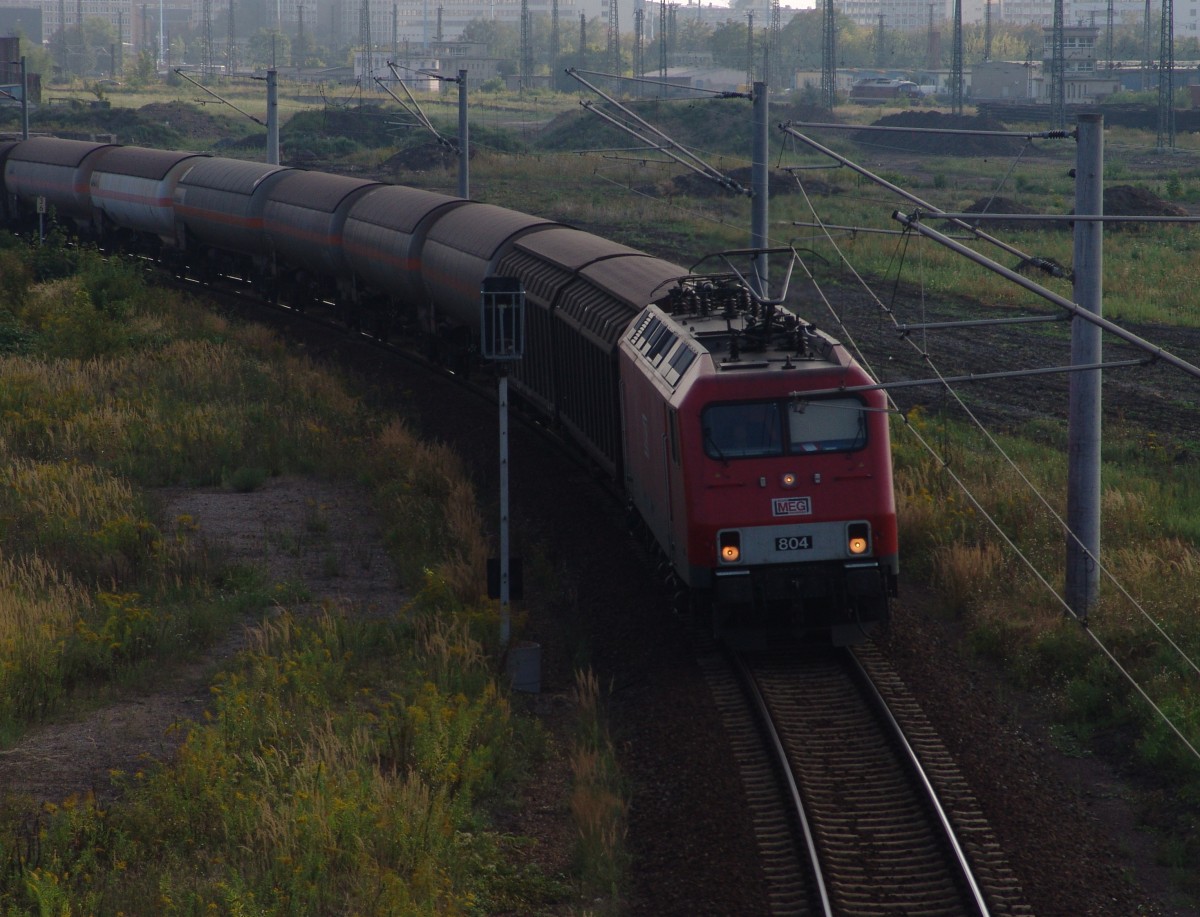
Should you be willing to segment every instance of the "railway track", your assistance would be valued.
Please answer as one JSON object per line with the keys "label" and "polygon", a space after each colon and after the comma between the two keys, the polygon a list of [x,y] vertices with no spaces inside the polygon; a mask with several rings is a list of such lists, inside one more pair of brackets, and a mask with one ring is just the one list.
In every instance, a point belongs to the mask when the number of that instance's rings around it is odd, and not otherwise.
{"label": "railway track", "polygon": [[868,645],[852,653],[812,652],[799,655],[738,657],[732,666],[713,648],[700,661],[730,734],[754,824],[771,913],[785,915],[913,915],[1030,914],[1020,888],[953,761],[912,698],[875,649]]}

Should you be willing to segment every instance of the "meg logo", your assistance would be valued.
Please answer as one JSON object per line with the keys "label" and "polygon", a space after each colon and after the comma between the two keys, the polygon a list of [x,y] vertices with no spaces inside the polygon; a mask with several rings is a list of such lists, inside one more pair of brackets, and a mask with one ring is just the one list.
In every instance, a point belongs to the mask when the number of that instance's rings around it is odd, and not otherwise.
{"label": "meg logo", "polygon": [[811,499],[806,496],[801,497],[781,497],[772,499],[772,515],[776,517],[808,515],[812,514]]}

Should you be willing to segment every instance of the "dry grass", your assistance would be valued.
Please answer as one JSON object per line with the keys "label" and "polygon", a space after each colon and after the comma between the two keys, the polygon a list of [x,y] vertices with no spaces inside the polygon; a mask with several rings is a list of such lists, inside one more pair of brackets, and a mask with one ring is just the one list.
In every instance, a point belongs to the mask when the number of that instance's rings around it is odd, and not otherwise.
{"label": "dry grass", "polygon": [[604,902],[601,913],[619,913],[621,894],[629,857],[625,847],[628,807],[615,759],[615,753],[604,720],[601,686],[593,671],[576,671],[576,681],[573,694],[579,713],[580,732],[569,753],[573,780],[570,809],[577,832],[576,860],[585,900]]}

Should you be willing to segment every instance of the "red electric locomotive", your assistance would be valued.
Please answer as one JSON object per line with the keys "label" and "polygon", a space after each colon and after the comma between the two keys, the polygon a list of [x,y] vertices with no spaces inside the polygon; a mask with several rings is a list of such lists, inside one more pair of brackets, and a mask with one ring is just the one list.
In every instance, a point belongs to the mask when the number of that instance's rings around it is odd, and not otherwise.
{"label": "red electric locomotive", "polygon": [[738,278],[705,276],[685,279],[666,307],[647,306],[620,341],[625,488],[689,593],[692,606],[711,613],[716,633],[738,644],[827,635],[836,644],[855,642],[887,616],[898,575],[898,549],[886,404],[880,391],[839,392],[874,382],[842,345],[781,307],[753,302]]}

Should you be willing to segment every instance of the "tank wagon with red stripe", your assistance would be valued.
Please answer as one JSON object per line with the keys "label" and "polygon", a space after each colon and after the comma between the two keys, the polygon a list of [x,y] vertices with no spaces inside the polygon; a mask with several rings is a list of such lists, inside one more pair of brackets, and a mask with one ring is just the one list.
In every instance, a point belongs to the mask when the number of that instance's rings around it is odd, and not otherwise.
{"label": "tank wagon with red stripe", "polygon": [[681,599],[710,617],[717,633],[745,642],[814,637],[849,643],[886,618],[899,567],[886,407],[868,376],[841,345],[781,307],[758,303],[735,274],[695,276],[683,267],[559,223],[500,207],[372,181],[196,154],[39,138],[0,145],[1,215],[11,225],[27,224],[42,211],[78,231],[154,253],[180,273],[209,283],[235,278],[290,306],[333,305],[348,327],[378,336],[413,334],[455,368],[465,368],[477,349],[482,285],[488,276],[516,277],[525,291],[527,340],[524,358],[512,367],[511,390],[624,488],[633,517],[662,553]]}

